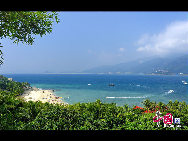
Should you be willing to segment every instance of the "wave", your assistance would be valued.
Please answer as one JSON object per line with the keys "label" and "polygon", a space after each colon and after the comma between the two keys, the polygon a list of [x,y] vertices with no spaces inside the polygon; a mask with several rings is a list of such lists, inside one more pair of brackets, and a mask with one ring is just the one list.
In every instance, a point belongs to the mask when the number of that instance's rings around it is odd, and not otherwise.
{"label": "wave", "polygon": [[139,98],[146,98],[148,96],[139,96],[135,97],[105,97],[107,98],[111,98],[111,99],[115,98],[126,99]]}
{"label": "wave", "polygon": [[170,91],[163,93],[165,94],[161,94],[164,96],[174,93],[174,90],[168,90]]}

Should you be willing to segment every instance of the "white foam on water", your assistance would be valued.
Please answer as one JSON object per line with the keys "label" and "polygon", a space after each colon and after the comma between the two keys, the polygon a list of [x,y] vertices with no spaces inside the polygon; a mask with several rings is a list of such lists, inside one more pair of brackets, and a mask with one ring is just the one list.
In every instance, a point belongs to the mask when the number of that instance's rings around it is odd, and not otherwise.
{"label": "white foam on water", "polygon": [[148,96],[140,96],[136,97],[105,97],[108,98],[114,99],[113,98],[125,99],[138,98],[146,98]]}
{"label": "white foam on water", "polygon": [[175,92],[173,91],[175,90],[168,90],[170,91],[163,93],[165,94],[161,94],[164,96],[168,95]]}

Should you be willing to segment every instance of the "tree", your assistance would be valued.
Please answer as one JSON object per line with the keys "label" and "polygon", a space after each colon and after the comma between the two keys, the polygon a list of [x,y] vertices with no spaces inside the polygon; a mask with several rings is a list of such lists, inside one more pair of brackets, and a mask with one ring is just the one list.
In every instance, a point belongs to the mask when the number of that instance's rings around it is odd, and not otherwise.
{"label": "tree", "polygon": [[[25,43],[29,45],[32,45],[35,39],[33,35],[40,35],[42,38],[42,36],[52,32],[52,26],[55,20],[56,24],[57,23],[60,21],[58,17],[58,13],[54,12],[39,11],[35,12],[25,11],[0,11],[0,37],[1,39],[8,38],[14,41],[12,42],[17,44],[20,42]],[[3,53],[0,49],[0,65],[3,64]],[[0,42],[0,47],[4,47],[1,44]]]}

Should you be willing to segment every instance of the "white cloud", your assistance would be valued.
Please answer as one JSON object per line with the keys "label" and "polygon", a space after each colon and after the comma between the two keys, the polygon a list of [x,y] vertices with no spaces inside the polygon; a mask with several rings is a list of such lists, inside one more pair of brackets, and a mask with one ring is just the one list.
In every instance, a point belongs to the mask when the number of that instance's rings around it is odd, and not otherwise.
{"label": "white cloud", "polygon": [[177,21],[179,22],[174,22],[168,25],[165,30],[157,34],[150,35],[146,34],[145,34],[138,40],[137,45],[139,45],[139,47],[137,49],[137,51],[151,53],[157,55],[165,55],[171,53],[175,53],[188,52],[188,21]]}
{"label": "white cloud", "polygon": [[123,48],[119,48],[120,53],[121,52],[124,52],[126,50]]}

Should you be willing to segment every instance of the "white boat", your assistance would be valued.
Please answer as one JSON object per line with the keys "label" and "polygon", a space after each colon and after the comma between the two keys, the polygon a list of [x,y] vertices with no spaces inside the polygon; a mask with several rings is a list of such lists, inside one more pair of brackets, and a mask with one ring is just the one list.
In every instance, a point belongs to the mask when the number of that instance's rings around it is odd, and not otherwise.
{"label": "white boat", "polygon": [[174,92],[174,90],[169,90],[168,92],[169,94]]}
{"label": "white boat", "polygon": [[188,84],[187,82],[183,80],[182,83],[186,85],[187,84]]}
{"label": "white boat", "polygon": [[89,87],[91,84],[88,84]]}

